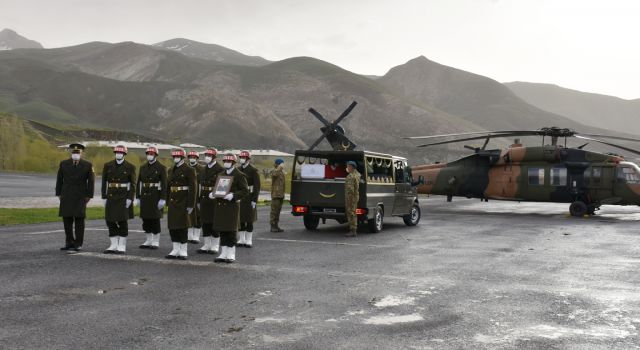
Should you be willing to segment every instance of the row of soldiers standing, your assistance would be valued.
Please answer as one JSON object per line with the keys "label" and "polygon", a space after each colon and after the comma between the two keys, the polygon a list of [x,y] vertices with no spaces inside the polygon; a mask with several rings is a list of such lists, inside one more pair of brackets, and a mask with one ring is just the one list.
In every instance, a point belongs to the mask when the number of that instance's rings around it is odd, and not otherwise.
{"label": "row of soldiers standing", "polygon": [[[147,238],[140,249],[158,249],[161,229],[160,221],[167,205],[167,223],[173,247],[166,258],[186,260],[187,256],[187,243],[199,243],[201,231],[205,243],[196,252],[206,254],[219,254],[215,262],[235,262],[235,246],[252,247],[253,224],[257,219],[257,204],[260,191],[259,173],[251,163],[251,154],[247,151],[241,151],[239,159],[233,154],[224,154],[222,167],[216,160],[217,150],[211,148],[204,151],[205,165],[199,165],[199,153],[192,151],[187,154],[182,148],[171,152],[174,164],[169,170],[157,160],[158,150],[153,146],[146,150],[147,162],[141,165],[137,179],[135,166],[125,160],[126,147],[119,145],[114,148],[115,159],[104,164],[102,176],[102,197],[105,201],[105,218],[109,233],[110,244],[104,254],[125,254],[128,232],[128,220],[132,218],[134,204],[139,205],[142,226]],[[55,194],[60,197],[60,213],[65,227],[66,243],[62,250],[80,250],[83,242],[86,203],[93,197],[94,172],[91,163],[80,158],[84,147],[80,144],[71,144],[71,159],[60,162]],[[279,205],[275,219],[272,206],[271,232],[279,232],[278,219],[284,192],[284,180],[283,161],[279,159],[275,163],[276,169],[272,174],[272,205]],[[230,185],[222,195],[216,196],[216,183],[221,176],[229,180]]]}

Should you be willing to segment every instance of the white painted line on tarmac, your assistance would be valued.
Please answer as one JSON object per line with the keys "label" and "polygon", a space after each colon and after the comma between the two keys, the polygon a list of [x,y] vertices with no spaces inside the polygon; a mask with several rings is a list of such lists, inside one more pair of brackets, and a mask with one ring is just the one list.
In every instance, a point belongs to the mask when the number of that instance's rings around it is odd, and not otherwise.
{"label": "white painted line on tarmac", "polygon": [[379,248],[391,248],[394,246],[388,245],[362,244],[356,243],[333,242],[327,241],[322,241],[300,240],[289,239],[269,238],[263,238],[257,237],[253,240],[274,241],[278,242],[299,243],[309,243],[316,244],[333,245],[356,246],[361,246]]}
{"label": "white painted line on tarmac", "polygon": [[201,261],[179,260],[171,260],[164,258],[140,257],[141,256],[127,255],[107,254],[92,252],[81,252],[77,253],[68,254],[71,256],[83,256],[103,259],[112,260],[134,261],[147,262],[157,263],[162,264],[176,264],[180,265],[201,266],[209,266],[213,264],[213,261]]}

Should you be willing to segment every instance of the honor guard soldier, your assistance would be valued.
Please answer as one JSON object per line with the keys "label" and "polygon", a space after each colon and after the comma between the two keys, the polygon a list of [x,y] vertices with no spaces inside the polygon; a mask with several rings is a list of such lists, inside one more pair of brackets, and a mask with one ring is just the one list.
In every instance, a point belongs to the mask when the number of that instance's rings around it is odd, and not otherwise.
{"label": "honor guard soldier", "polygon": [[[237,234],[239,223],[240,206],[239,202],[248,195],[248,187],[245,176],[237,169],[234,166],[236,162],[236,156],[233,154],[226,154],[223,158],[223,162],[224,172],[218,175],[217,186],[213,193],[209,194],[210,198],[215,198],[215,213],[213,225],[213,230],[220,233],[221,241],[221,254],[213,261],[231,263],[235,261],[235,246],[237,242]],[[225,187],[226,194],[221,197],[216,197],[216,192],[221,191]],[[222,179],[226,180],[226,184],[221,183]]]}
{"label": "honor guard soldier", "polygon": [[215,203],[214,199],[210,198],[209,194],[213,192],[217,177],[225,169],[216,162],[217,150],[214,148],[208,148],[204,154],[205,166],[200,178],[200,195],[199,199],[200,207],[200,215],[202,222],[202,230],[204,245],[196,251],[199,253],[210,254],[217,254],[219,250],[219,245],[220,237],[219,233],[213,230],[213,223],[215,212]]}
{"label": "honor guard soldier", "polygon": [[260,178],[258,170],[251,164],[251,156],[249,151],[241,151],[239,158],[240,167],[239,168],[246,178],[249,190],[249,195],[240,201],[240,220],[239,237],[237,246],[251,248],[252,246],[252,238],[254,221],[257,221],[257,204],[260,191]]}
{"label": "honor guard soldier", "polygon": [[168,259],[176,259],[187,260],[188,229],[192,226],[190,220],[190,216],[193,212],[196,205],[197,184],[195,170],[184,162],[186,155],[183,149],[172,150],[174,166],[169,169],[168,176],[168,188],[169,192],[168,209],[168,226],[173,246],[172,251],[165,257]]}
{"label": "honor guard soldier", "polygon": [[[202,226],[200,212],[199,201],[191,214],[191,226],[188,232],[188,243],[198,244],[200,235],[201,227]],[[201,174],[204,169],[205,168],[198,163],[199,157],[198,152],[194,151],[189,151],[187,155],[190,167],[194,168],[196,175],[196,180],[199,185],[200,179]],[[196,194],[196,198],[199,198],[199,187]]]}
{"label": "honor guard soldier", "polygon": [[55,192],[60,201],[59,210],[59,216],[63,218],[65,234],[65,245],[60,249],[64,251],[73,250],[78,251],[82,249],[85,225],[86,207],[89,200],[93,198],[95,177],[93,167],[91,163],[82,159],[82,153],[85,147],[82,144],[74,143],[69,145],[69,149],[71,153],[71,159],[64,160],[60,163],[57,175]]}
{"label": "honor guard soldier", "polygon": [[284,161],[281,159],[276,159],[274,164],[275,168],[272,172],[271,177],[272,182],[271,187],[271,209],[270,218],[271,232],[283,232],[284,230],[279,227],[279,219],[284,200],[285,188],[285,182]]}
{"label": "honor guard soldier", "polygon": [[359,199],[359,185],[361,176],[356,168],[357,164],[353,161],[349,161],[347,164],[347,171],[348,175],[345,179],[345,212],[349,225],[350,232],[344,236],[351,237],[355,237],[357,234],[357,216],[356,211]]}
{"label": "honor guard soldier", "polygon": [[147,147],[146,152],[147,162],[140,166],[137,183],[137,200],[140,210],[140,217],[142,220],[142,228],[146,235],[146,241],[138,248],[145,249],[158,249],[161,229],[160,219],[163,217],[163,210],[167,196],[167,172],[166,167],[157,160],[158,155],[158,151],[156,147]]}
{"label": "honor guard soldier", "polygon": [[135,194],[135,186],[136,182],[135,167],[124,159],[128,149],[122,145],[118,145],[114,147],[115,159],[104,164],[102,175],[102,198],[105,199],[105,219],[109,230],[110,246],[103,252],[106,254],[124,254],[126,250],[126,244],[128,233],[128,220],[133,218],[133,202]]}

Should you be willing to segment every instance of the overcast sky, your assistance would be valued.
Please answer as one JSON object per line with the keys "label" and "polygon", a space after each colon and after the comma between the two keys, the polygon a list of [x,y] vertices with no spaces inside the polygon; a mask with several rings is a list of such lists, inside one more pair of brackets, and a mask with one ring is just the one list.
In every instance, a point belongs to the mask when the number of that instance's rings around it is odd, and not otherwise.
{"label": "overcast sky", "polygon": [[271,60],[278,60],[294,56],[310,56],[325,60],[357,73],[382,75],[392,67],[421,55],[440,63],[487,76],[502,82],[518,80],[551,83],[583,91],[602,93],[627,98],[640,98],[640,1],[634,0],[399,0],[390,1],[376,0],[174,0],[0,0],[0,27],[8,27],[29,38],[40,42],[47,48],[73,45],[92,41],[153,43],[177,37],[218,44],[252,55],[259,55]]}

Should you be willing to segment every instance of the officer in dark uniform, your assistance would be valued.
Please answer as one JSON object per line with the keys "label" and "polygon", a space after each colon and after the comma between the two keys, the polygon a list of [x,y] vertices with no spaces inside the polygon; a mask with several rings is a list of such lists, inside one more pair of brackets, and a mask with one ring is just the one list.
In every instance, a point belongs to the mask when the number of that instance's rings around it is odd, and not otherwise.
{"label": "officer in dark uniform", "polygon": [[135,171],[135,167],[124,159],[128,149],[122,145],[118,145],[114,147],[115,160],[105,163],[102,174],[102,198],[106,200],[105,205],[105,219],[109,230],[110,246],[103,252],[106,254],[124,254],[126,250],[126,244],[128,233],[128,220],[134,217],[133,208],[133,202],[135,195],[136,178]]}
{"label": "officer in dark uniform", "polygon": [[251,163],[251,154],[247,151],[243,151],[240,153],[239,160],[240,164],[239,169],[246,177],[249,190],[249,195],[240,201],[240,218],[239,237],[237,246],[251,248],[254,223],[257,219],[257,204],[261,186],[259,172]]}
{"label": "officer in dark uniform", "polygon": [[209,194],[213,191],[216,181],[217,175],[225,170],[220,166],[216,160],[217,152],[216,148],[209,148],[204,153],[205,165],[204,170],[201,174],[200,181],[200,195],[199,199],[200,207],[200,214],[202,222],[202,230],[204,245],[196,251],[199,253],[210,254],[217,254],[219,250],[219,245],[220,237],[219,233],[213,230],[213,224],[215,208],[215,204],[214,199],[209,198]]}
{"label": "officer in dark uniform", "polygon": [[[55,192],[60,201],[59,210],[59,216],[63,218],[65,234],[65,245],[60,249],[64,251],[71,250],[78,251],[82,249],[85,225],[86,207],[89,200],[93,198],[95,177],[93,167],[91,163],[82,159],[82,153],[85,147],[82,144],[74,143],[69,145],[69,149],[71,153],[71,158],[60,162],[57,178]],[[73,231],[75,225],[75,236]]]}
{"label": "officer in dark uniform", "polygon": [[184,149],[177,149],[172,151],[174,166],[169,169],[168,176],[168,189],[169,193],[168,202],[168,226],[173,246],[172,251],[165,257],[168,259],[176,259],[187,260],[187,254],[188,230],[191,226],[190,214],[194,211],[196,204],[197,185],[195,169],[184,163],[186,155]]}
{"label": "officer in dark uniform", "polygon": [[215,213],[213,225],[213,231],[220,232],[221,240],[221,254],[213,261],[231,263],[235,261],[235,246],[237,242],[237,233],[239,226],[239,219],[240,207],[239,202],[249,194],[248,187],[245,176],[234,166],[236,162],[236,156],[233,154],[226,154],[223,158],[223,162],[224,172],[219,173],[217,182],[223,179],[231,179],[231,184],[227,194],[218,196],[213,192],[209,194],[210,198],[215,198]]}
{"label": "officer in dark uniform", "polygon": [[[197,204],[190,216],[192,226],[189,228],[188,235],[188,243],[198,244],[202,225],[200,213],[199,202]],[[203,171],[204,167],[198,163],[199,157],[198,152],[194,151],[189,151],[187,155],[190,167],[192,167],[195,171],[197,184],[200,184],[200,178]],[[199,198],[200,194],[198,185],[196,196],[196,198]]]}
{"label": "officer in dark uniform", "polygon": [[163,216],[163,210],[167,196],[167,172],[166,167],[157,160],[158,155],[158,151],[156,147],[148,147],[146,151],[147,162],[141,165],[137,182],[137,199],[140,210],[140,216],[142,220],[142,227],[146,235],[146,241],[138,248],[145,249],[158,249],[161,229],[160,220]]}

